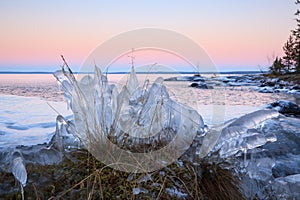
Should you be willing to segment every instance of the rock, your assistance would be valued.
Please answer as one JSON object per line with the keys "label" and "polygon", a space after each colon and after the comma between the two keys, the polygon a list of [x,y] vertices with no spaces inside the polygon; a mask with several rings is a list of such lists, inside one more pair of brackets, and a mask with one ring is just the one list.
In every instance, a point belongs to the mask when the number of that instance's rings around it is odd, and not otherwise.
{"label": "rock", "polygon": [[[300,95],[300,87],[299,83],[295,83],[292,81],[283,80],[278,78],[272,78],[274,79],[269,78],[259,77],[260,81],[260,85],[257,86],[260,87],[256,90],[259,92],[264,93],[288,93],[293,94]],[[255,85],[254,83],[253,85]]]}
{"label": "rock", "polygon": [[279,89],[274,89],[274,92],[277,93],[282,93],[280,92],[289,93],[290,91],[290,90],[286,88],[283,88]]}
{"label": "rock", "polygon": [[261,87],[266,87],[266,86],[270,87],[274,87],[278,81],[278,79],[276,78],[274,79],[269,79],[263,80],[260,86]]}
{"label": "rock", "polygon": [[283,177],[288,176],[294,174],[300,174],[300,156],[299,154],[297,155],[289,153],[287,154],[282,156],[278,156],[276,159],[275,165],[272,171],[273,171],[273,176],[277,178],[278,177]]}
{"label": "rock", "polygon": [[293,85],[291,89],[294,90],[300,90],[300,85],[294,85],[294,87]]}
{"label": "rock", "polygon": [[283,88],[283,87],[287,87],[290,86],[289,82],[281,80],[280,80],[278,84],[279,86]]}
{"label": "rock", "polygon": [[164,79],[164,81],[177,81],[177,77],[172,77]]}
{"label": "rock", "polygon": [[197,82],[199,83],[193,83],[189,86],[191,87],[194,87],[200,89],[213,89],[213,86],[211,86],[201,82]]}
{"label": "rock", "polygon": [[300,95],[300,90],[290,90],[286,93],[293,94],[295,94]]}
{"label": "rock", "polygon": [[288,176],[294,174],[300,173],[300,120],[296,118],[284,117],[277,121],[271,121],[265,124],[263,128],[264,132],[271,132],[275,134],[277,138],[277,141],[273,143],[268,143],[263,147],[268,151],[270,156],[275,160],[275,165],[272,170],[275,178]]}
{"label": "rock", "polygon": [[300,107],[296,104],[292,102],[284,100],[281,100],[277,101],[267,105],[267,108],[274,109],[281,113],[285,115],[293,115],[297,116],[300,115]]}
{"label": "rock", "polygon": [[271,82],[265,82],[261,84],[260,87],[268,87],[266,86],[270,87],[274,87],[275,85],[275,83]]}
{"label": "rock", "polygon": [[241,162],[244,162],[247,166],[247,176],[243,176],[242,178],[240,187],[245,191],[244,195],[250,199],[276,199],[280,197],[279,199],[297,199],[299,190],[300,158],[300,119],[281,116],[277,119],[272,119],[265,121],[262,127],[262,132],[265,134],[273,133],[278,140],[271,143],[266,144],[260,148],[247,152],[247,156],[243,157],[246,161],[241,158]]}
{"label": "rock", "polygon": [[266,188],[266,192],[268,196],[268,199],[295,199],[295,200],[299,199],[300,193],[299,189],[300,187],[300,174],[294,174],[296,175],[285,176],[287,177],[282,177],[275,179],[274,184],[273,184]]}
{"label": "rock", "polygon": [[258,92],[263,93],[274,93],[274,89],[271,87],[264,87],[259,89],[258,88]]}
{"label": "rock", "polygon": [[193,83],[189,86],[192,87],[198,87],[200,85],[197,83]]}

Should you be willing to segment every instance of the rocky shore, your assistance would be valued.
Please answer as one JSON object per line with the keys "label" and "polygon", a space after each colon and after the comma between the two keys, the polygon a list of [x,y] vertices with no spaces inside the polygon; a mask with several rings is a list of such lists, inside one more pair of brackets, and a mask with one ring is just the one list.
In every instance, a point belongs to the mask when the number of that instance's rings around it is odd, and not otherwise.
{"label": "rocky shore", "polygon": [[[253,112],[214,127],[210,127],[201,134],[197,134],[189,148],[178,160],[167,166],[153,172],[141,173],[131,173],[119,171],[109,167],[97,160],[82,146],[77,138],[73,136],[74,130],[74,123],[58,116],[56,122],[56,130],[50,142],[32,146],[18,146],[13,149],[0,149],[0,198],[9,199],[22,199],[20,185],[24,186],[24,199],[166,199],[297,199],[300,195],[298,189],[300,185],[300,121],[299,117],[300,111],[299,105],[285,100],[280,100],[266,105],[266,109]],[[271,78],[258,75],[248,75],[244,76],[209,77],[191,76],[177,78],[172,78],[166,81],[191,81],[191,87],[207,90],[220,86],[231,87],[248,87],[255,90]],[[299,83],[288,82],[288,87],[293,87]]]}
{"label": "rocky shore", "polygon": [[[250,113],[224,125],[220,128],[212,127],[206,134],[195,138],[189,149],[174,163],[157,171],[145,173],[130,173],[119,171],[109,167],[98,161],[87,151],[83,148],[78,146],[78,140],[69,134],[71,121],[64,123],[62,117],[58,116],[57,123],[57,129],[50,143],[30,147],[20,146],[12,150],[2,150],[0,155],[1,165],[0,179],[1,183],[0,192],[1,198],[10,199],[21,199],[20,185],[11,172],[11,159],[19,157],[24,161],[28,178],[25,182],[24,193],[26,199],[85,199],[89,198],[94,199],[124,199],[132,198],[143,199],[147,198],[172,199],[240,199],[293,198],[297,199],[300,194],[298,190],[300,183],[299,171],[300,161],[300,120],[295,116],[300,107],[290,102],[278,101],[267,106],[272,110],[262,110]],[[206,149],[204,145],[209,145],[215,132],[219,130],[221,134],[209,154],[205,153]],[[203,146],[205,151],[199,151],[198,146]],[[243,143],[248,148],[244,151]],[[276,111],[280,112],[285,115],[279,115]],[[290,112],[292,109],[295,113]]]}
{"label": "rocky shore", "polygon": [[262,93],[280,93],[280,92],[292,94],[300,95],[300,76],[294,74],[288,75],[276,76],[264,74],[254,74],[250,75],[244,75],[240,76],[234,75],[224,76],[206,77],[198,76],[200,75],[190,76],[172,77],[164,80],[167,81],[187,81],[191,82],[190,87],[202,89],[212,89],[216,86],[218,86],[221,84],[224,86],[230,86],[234,87],[243,86],[250,86],[255,90]]}

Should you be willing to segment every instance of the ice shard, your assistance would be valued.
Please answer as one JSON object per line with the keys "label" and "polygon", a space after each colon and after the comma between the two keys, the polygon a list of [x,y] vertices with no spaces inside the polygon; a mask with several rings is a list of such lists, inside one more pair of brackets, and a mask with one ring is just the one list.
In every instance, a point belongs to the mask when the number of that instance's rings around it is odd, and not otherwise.
{"label": "ice shard", "polygon": [[22,156],[20,152],[18,151],[14,151],[12,155],[11,170],[15,178],[20,184],[22,200],[24,200],[24,191],[23,187],[27,186],[26,185],[27,179],[27,173],[24,161]]}
{"label": "ice shard", "polygon": [[20,152],[17,151],[13,153],[12,158],[12,165],[11,170],[14,176],[19,183],[24,187],[26,186],[27,178],[27,172],[25,166],[24,161]]}
{"label": "ice shard", "polygon": [[49,144],[50,148],[52,148],[58,151],[58,152],[62,152],[69,149],[75,149],[80,147],[80,144],[77,137],[72,134],[72,133],[76,133],[75,128],[75,127],[72,121],[70,121],[66,120],[63,116],[59,115],[58,115],[56,119],[56,128],[55,133],[52,138]]}

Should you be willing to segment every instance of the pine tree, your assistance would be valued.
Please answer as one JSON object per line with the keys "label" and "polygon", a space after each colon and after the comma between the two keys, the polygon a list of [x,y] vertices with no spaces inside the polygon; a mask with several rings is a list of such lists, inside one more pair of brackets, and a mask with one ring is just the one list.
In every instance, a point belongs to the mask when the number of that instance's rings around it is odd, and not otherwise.
{"label": "pine tree", "polygon": [[[296,73],[300,74],[300,13],[299,8],[295,14],[297,17],[296,22],[297,20],[297,25],[296,29],[292,31],[292,33],[295,39],[294,40],[294,54],[293,59],[295,63],[295,69]],[[298,0],[296,0],[295,4],[300,5],[300,1]]]}
{"label": "pine tree", "polygon": [[282,74],[282,70],[283,72],[285,68],[285,66],[282,62],[282,59],[277,57],[276,58],[273,63],[271,67],[270,65],[269,71],[270,69],[271,74],[278,75]]}
{"label": "pine tree", "polygon": [[292,72],[295,61],[294,63],[294,52],[295,50],[294,45],[295,45],[293,36],[291,35],[290,35],[288,40],[287,41],[284,45],[283,48],[285,55],[284,57],[283,55],[283,62],[285,66],[285,72],[288,73]]}

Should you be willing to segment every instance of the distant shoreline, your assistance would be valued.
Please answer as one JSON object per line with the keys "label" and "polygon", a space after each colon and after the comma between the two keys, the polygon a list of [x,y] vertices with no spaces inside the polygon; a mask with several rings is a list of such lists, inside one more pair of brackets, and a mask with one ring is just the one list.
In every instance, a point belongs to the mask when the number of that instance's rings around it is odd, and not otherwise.
{"label": "distant shoreline", "polygon": [[[176,73],[172,72],[138,72],[137,70],[136,74],[194,74],[216,74],[258,74],[265,73],[267,72],[255,71],[234,71],[216,72],[188,72],[180,71]],[[5,71],[0,71],[0,74],[52,74],[55,72],[23,72]],[[104,74],[127,74],[130,72],[108,72]],[[86,74],[88,73],[82,72],[72,72],[75,74]]]}

